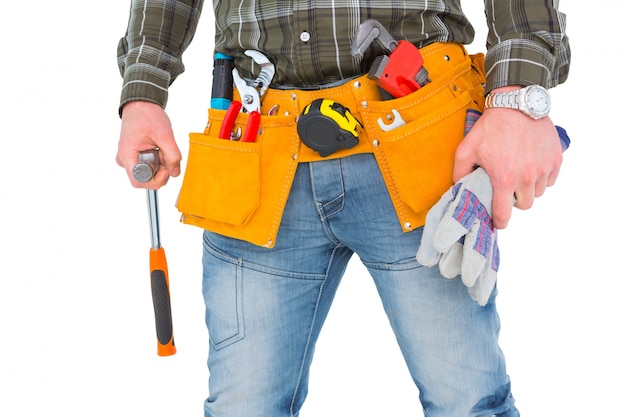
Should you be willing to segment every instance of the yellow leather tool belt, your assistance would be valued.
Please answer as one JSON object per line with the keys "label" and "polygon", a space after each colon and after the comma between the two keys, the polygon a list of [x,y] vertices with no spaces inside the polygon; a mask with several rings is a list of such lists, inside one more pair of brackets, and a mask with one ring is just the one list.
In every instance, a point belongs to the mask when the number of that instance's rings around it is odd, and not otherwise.
{"label": "yellow leather tool belt", "polygon": [[[420,49],[431,82],[414,93],[392,100],[382,100],[377,85],[365,75],[337,87],[310,91],[270,89],[263,98],[259,133],[254,143],[221,139],[217,136],[225,115],[225,110],[209,109],[208,123],[204,133],[191,133],[188,160],[177,206],[182,215],[182,222],[262,246],[273,247],[298,163],[345,157],[361,153],[374,153],[397,213],[400,228],[407,232],[423,225],[427,211],[451,185],[455,149],[463,138],[465,116],[468,109],[482,110],[484,103],[484,84],[483,54],[469,56],[463,46],[450,43],[436,43]],[[297,119],[304,107],[317,98],[331,99],[347,107],[361,124],[358,144],[350,149],[342,149],[324,158],[302,143],[297,133]],[[235,129],[246,129],[248,114],[240,113],[235,123]]]}

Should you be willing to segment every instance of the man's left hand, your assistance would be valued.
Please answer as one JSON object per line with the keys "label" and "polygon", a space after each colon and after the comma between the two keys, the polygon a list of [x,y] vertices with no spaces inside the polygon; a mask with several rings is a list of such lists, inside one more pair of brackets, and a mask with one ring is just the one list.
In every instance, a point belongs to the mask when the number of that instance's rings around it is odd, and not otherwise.
{"label": "man's left hand", "polygon": [[[495,227],[501,229],[507,226],[514,206],[520,209],[529,209],[533,204],[534,198],[543,195],[547,187],[555,184],[562,161],[562,150],[556,129],[549,117],[535,120],[514,109],[492,108],[486,110],[478,120],[457,149],[453,177],[455,182],[467,175],[478,165],[488,173],[494,187],[493,204],[493,222]],[[493,91],[506,91],[514,88],[508,87]]]}

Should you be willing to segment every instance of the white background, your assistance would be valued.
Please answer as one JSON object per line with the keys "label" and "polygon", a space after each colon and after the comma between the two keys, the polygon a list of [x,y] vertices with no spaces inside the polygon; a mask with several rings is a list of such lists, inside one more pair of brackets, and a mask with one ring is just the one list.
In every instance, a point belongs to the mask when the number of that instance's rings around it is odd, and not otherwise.
{"label": "white background", "polygon": [[[144,190],[133,189],[114,160],[119,132],[117,109],[121,80],[116,64],[116,46],[126,27],[129,1],[88,2],[73,0],[54,2],[37,0],[29,2],[10,2],[3,6],[0,127],[2,172],[0,176],[0,417],[30,417],[42,415],[71,417],[94,416],[201,416],[207,381],[206,354],[208,345],[201,294],[201,233],[197,228],[180,224],[174,203],[182,178],[175,178],[161,193],[161,234],[169,265],[177,355],[165,359],[157,356],[148,272],[149,233]],[[623,283],[624,279],[623,164],[624,146],[621,51],[615,17],[625,16],[624,2],[603,2],[603,15],[583,1],[563,1],[560,9],[567,13],[573,56],[569,82],[553,90],[553,121],[567,129],[572,140],[559,181],[530,211],[516,211],[509,227],[500,234],[502,255],[499,306],[503,326],[501,339],[519,408],[525,416],[563,416],[620,415],[623,411],[625,360]],[[312,371],[310,394],[301,416],[421,416],[419,402],[367,273],[354,257],[320,339]],[[186,56],[187,71],[172,87],[168,108],[183,155],[187,153],[187,134],[204,128],[210,86],[212,25],[211,4],[207,2],[197,35]],[[477,40],[469,51],[482,51],[484,43],[482,2],[463,2],[478,30]]]}

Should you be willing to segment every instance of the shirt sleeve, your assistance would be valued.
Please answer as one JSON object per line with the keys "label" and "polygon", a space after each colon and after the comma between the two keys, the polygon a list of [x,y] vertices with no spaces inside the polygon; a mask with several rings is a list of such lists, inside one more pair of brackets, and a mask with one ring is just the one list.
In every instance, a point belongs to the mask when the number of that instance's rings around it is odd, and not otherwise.
{"label": "shirt sleeve", "polygon": [[565,32],[566,26],[566,15],[557,10],[558,0],[487,0],[484,5],[489,27],[485,63],[487,78],[486,91],[508,85],[527,85],[538,84],[550,89],[567,80],[571,55],[568,38]]}
{"label": "shirt sleeve", "polygon": [[165,108],[167,102],[169,85],[185,70],[181,57],[193,38],[201,12],[203,0],[132,0],[127,30],[125,36],[120,39],[117,50],[118,66],[123,79],[120,103],[120,113],[124,104],[138,100],[156,103]]}

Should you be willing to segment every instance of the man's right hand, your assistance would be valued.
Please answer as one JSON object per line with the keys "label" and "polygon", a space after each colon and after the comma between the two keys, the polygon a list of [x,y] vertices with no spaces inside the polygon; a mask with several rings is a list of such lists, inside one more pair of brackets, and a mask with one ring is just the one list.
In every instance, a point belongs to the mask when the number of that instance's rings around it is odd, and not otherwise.
{"label": "man's right hand", "polygon": [[[124,105],[122,112],[122,120],[120,137],[116,159],[117,164],[125,169],[132,185],[138,188],[158,189],[166,184],[170,176],[177,177],[180,173],[180,164],[182,157],[179,149],[176,143],[169,118],[163,109],[157,104],[141,101],[134,101]],[[132,174],[133,166],[138,162],[139,152],[159,148],[160,166],[153,180],[146,183],[142,183],[135,180]]]}

